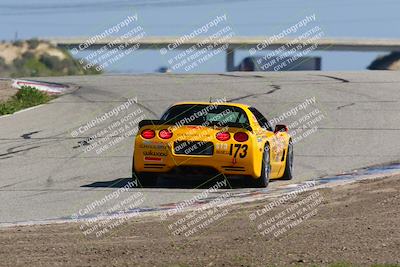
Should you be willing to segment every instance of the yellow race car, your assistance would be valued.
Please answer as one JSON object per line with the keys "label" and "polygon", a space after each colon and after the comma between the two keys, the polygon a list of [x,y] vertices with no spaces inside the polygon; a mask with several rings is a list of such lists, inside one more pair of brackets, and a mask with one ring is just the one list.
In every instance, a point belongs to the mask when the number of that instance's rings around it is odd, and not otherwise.
{"label": "yellow race car", "polygon": [[292,179],[293,169],[293,146],[287,127],[283,125],[276,125],[274,130],[267,119],[255,108],[243,104],[220,102],[215,103],[199,102],[184,102],[175,104],[169,108],[159,120],[144,120],[139,123],[139,130],[135,140],[132,169],[133,179],[137,179],[141,186],[150,186],[156,184],[159,175],[169,175],[185,177],[192,175],[203,175],[222,174],[228,178],[235,177],[245,177],[255,187],[267,187],[270,179],[280,178],[288,180]]}

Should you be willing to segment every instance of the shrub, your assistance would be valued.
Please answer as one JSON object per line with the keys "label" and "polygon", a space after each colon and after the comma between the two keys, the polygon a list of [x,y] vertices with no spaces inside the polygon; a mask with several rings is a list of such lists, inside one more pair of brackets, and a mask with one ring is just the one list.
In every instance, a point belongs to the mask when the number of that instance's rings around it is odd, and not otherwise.
{"label": "shrub", "polygon": [[49,101],[54,98],[47,94],[36,89],[37,88],[23,86],[9,101],[0,102],[0,115],[11,114],[19,110],[30,107],[38,105],[43,104]]}
{"label": "shrub", "polygon": [[13,45],[18,47],[22,47],[23,45],[23,41],[17,40],[13,42]]}
{"label": "shrub", "polygon": [[39,59],[39,61],[45,65],[48,68],[52,70],[56,70],[57,71],[62,70],[62,66],[61,61],[58,57],[49,55],[50,54],[44,53]]}
{"label": "shrub", "polygon": [[29,49],[36,49],[38,46],[40,42],[38,39],[34,38],[34,39],[27,40],[27,42]]}

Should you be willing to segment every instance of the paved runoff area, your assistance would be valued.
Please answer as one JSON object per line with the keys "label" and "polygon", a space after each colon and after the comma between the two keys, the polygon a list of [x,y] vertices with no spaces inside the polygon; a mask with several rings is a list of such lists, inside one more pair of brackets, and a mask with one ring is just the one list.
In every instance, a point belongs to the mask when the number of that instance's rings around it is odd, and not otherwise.
{"label": "paved runoff area", "polygon": [[[47,104],[9,116],[0,117],[0,224],[27,223],[94,215],[115,204],[116,196],[137,197],[135,204],[138,209],[147,210],[159,209],[168,205],[190,199],[205,190],[196,188],[203,182],[189,180],[182,177],[173,181],[159,181],[158,188],[123,188],[130,184],[133,141],[138,121],[144,118],[156,119],[172,104],[179,101],[227,101],[244,103],[257,107],[271,122],[288,124],[295,141],[294,150],[294,179],[290,181],[276,181],[269,184],[272,189],[288,184],[340,173],[372,165],[397,161],[400,157],[400,96],[399,91],[400,77],[397,72],[297,72],[194,74],[113,75],[42,78],[37,80],[76,85],[80,88]],[[226,192],[245,193],[252,189],[232,186],[216,192]]]}

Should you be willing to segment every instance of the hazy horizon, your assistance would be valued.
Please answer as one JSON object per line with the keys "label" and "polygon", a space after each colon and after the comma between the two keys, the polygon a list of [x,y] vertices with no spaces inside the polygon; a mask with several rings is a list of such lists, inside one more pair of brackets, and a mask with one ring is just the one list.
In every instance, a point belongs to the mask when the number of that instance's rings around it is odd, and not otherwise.
{"label": "hazy horizon", "polygon": [[[292,25],[308,15],[316,14],[316,22],[324,32],[324,38],[334,37],[353,38],[398,38],[400,34],[400,28],[389,26],[400,22],[400,18],[397,13],[400,2],[389,0],[377,2],[370,0],[364,1],[356,0],[349,3],[343,0],[337,1],[309,1],[303,4],[293,0],[287,1],[262,1],[258,0],[242,1],[202,1],[202,3],[181,0],[173,1],[166,0],[144,1],[71,1],[61,0],[55,3],[49,0],[40,0],[33,2],[25,0],[16,3],[10,0],[3,0],[0,6],[0,25],[7,25],[0,33],[0,40],[14,40],[16,35],[20,39],[55,37],[93,36],[118,23],[128,15],[137,14],[138,18],[137,24],[142,26],[147,36],[178,36],[189,33],[218,15],[226,14],[228,19],[225,24],[230,26],[237,36],[269,36],[275,34]],[[322,56],[322,70],[364,70],[377,55],[386,53],[354,52],[330,52],[316,51],[311,55]],[[160,55],[159,51],[140,50],[135,53],[124,58],[106,70],[113,72],[152,72],[159,67],[168,65],[167,58]],[[223,72],[225,65],[225,54],[221,53],[197,68],[194,72]],[[235,53],[235,64],[245,57],[249,55],[248,51],[240,50]]]}

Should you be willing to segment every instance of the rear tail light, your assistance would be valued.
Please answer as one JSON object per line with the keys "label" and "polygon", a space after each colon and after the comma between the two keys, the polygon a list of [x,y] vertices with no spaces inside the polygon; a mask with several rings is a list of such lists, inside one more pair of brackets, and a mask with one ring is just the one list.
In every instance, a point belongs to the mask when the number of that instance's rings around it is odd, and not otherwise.
{"label": "rear tail light", "polygon": [[228,132],[219,132],[216,134],[216,138],[220,141],[226,141],[230,139],[230,133]]}
{"label": "rear tail light", "polygon": [[145,139],[151,139],[155,137],[155,131],[150,129],[146,129],[141,132],[141,136]]}
{"label": "rear tail light", "polygon": [[243,132],[238,132],[234,134],[234,139],[239,142],[244,142],[248,140],[248,134],[247,134]]}
{"label": "rear tail light", "polygon": [[172,132],[167,129],[164,129],[159,132],[159,137],[162,139],[167,139],[171,138],[173,134],[172,133]]}

